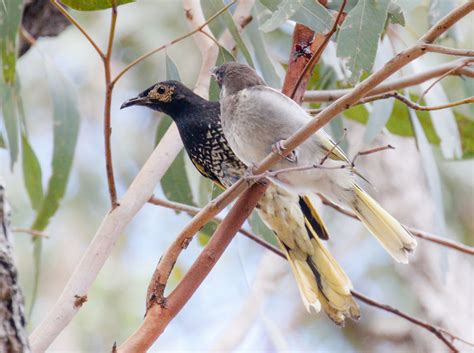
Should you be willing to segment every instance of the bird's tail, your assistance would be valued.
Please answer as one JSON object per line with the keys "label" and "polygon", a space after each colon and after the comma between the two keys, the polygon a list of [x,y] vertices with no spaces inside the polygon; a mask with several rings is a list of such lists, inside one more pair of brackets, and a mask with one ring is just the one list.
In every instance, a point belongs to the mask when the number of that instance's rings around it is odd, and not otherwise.
{"label": "bird's tail", "polygon": [[316,238],[311,239],[314,251],[314,255],[309,256],[298,249],[291,249],[280,242],[281,248],[285,251],[297,282],[300,293],[308,311],[312,307],[318,312],[322,308],[331,319],[338,325],[344,325],[345,318],[359,319],[360,314],[359,309],[351,294],[352,285],[349,279],[337,262],[323,245],[320,239]]}
{"label": "bird's tail", "polygon": [[407,254],[415,249],[417,243],[413,236],[393,217],[386,211],[369,195],[358,186],[354,184],[353,192],[355,197],[351,206],[358,217],[368,229],[373,234],[392,257],[397,261],[403,263],[408,263],[408,259]]}

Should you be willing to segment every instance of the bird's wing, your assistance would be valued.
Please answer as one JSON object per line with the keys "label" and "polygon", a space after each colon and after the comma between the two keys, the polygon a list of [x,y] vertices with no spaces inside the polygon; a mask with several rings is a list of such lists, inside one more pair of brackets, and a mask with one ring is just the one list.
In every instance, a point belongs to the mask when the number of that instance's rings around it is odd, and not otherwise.
{"label": "bird's wing", "polygon": [[214,182],[216,185],[223,189],[225,189],[225,188],[217,177],[217,176],[212,173],[207,173],[205,168],[200,164],[192,158],[190,158],[193,164],[200,174]]}

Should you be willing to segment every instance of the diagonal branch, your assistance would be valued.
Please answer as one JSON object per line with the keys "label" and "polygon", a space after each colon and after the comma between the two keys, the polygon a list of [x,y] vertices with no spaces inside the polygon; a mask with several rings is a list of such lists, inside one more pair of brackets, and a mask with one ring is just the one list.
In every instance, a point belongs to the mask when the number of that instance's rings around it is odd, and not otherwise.
{"label": "diagonal branch", "polygon": [[210,272],[243,223],[250,214],[268,185],[264,184],[255,184],[245,193],[239,199],[229,213],[229,216],[220,225],[211,238],[209,242],[192,266],[178,285],[166,299],[162,297],[163,292],[154,293],[157,297],[155,304],[149,308],[142,324],[132,336],[123,344],[117,350],[118,353],[129,353],[146,352],[165,329],[169,323],[179,312],[189,300]]}

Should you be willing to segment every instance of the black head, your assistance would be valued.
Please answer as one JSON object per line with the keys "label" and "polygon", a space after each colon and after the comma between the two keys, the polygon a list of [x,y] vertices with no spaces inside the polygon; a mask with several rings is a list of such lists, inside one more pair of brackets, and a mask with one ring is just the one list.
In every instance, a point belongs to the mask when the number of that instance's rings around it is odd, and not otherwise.
{"label": "black head", "polygon": [[175,116],[188,106],[193,104],[197,101],[202,101],[203,99],[197,95],[184,85],[177,81],[169,80],[167,81],[160,82],[148,88],[137,96],[126,101],[121,105],[121,109],[136,105],[145,106],[151,109],[168,114],[168,115]]}
{"label": "black head", "polygon": [[214,68],[211,71],[221,89],[221,96],[225,97],[225,96],[234,94],[243,89],[259,85],[267,85],[264,81],[252,68],[247,65],[234,62],[230,62]]}

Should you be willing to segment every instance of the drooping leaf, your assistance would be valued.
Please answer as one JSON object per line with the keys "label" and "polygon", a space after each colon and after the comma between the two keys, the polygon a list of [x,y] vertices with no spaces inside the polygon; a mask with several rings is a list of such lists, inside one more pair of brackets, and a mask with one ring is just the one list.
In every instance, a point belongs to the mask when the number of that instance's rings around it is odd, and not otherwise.
{"label": "drooping leaf", "polygon": [[[386,126],[389,132],[401,136],[414,137],[414,132],[406,107],[402,102],[395,100],[392,112]],[[474,158],[474,121],[456,111],[455,114],[456,123],[461,137],[462,151],[462,158]],[[430,143],[438,146],[440,143],[440,139],[437,134],[431,121],[429,113],[425,111],[417,111],[416,114],[427,138]],[[345,117],[363,124],[367,124],[369,116],[367,109],[364,106],[360,105],[352,108],[344,112]],[[416,96],[412,96],[412,100],[416,101]]]}
{"label": "drooping leaf", "polygon": [[15,80],[15,72],[17,52],[16,39],[22,16],[24,2],[20,0],[2,0],[0,3],[0,47],[2,63],[3,80],[7,84],[12,85]]}
{"label": "drooping leaf", "polygon": [[317,33],[326,33],[331,27],[333,23],[333,18],[327,9],[320,4],[319,1],[307,0],[302,0],[300,8],[296,12],[290,19],[294,21],[305,25],[313,30]]}
{"label": "drooping leaf", "polygon": [[23,174],[25,186],[29,196],[32,206],[32,208],[38,211],[42,203],[43,197],[42,174],[41,167],[35,153],[31,147],[27,138],[26,135],[22,135],[22,158]]}
{"label": "drooping leaf", "polygon": [[[190,205],[194,205],[192,192],[185,170],[184,151],[181,151],[174,160],[161,180],[161,186],[165,195],[168,200],[176,202],[183,203]],[[159,142],[172,123],[172,119],[165,115],[161,120],[158,126],[155,142],[155,146]]]}
{"label": "drooping leaf", "polygon": [[166,66],[166,74],[167,80],[173,80],[178,81],[182,80],[180,78],[179,72],[177,67],[171,58],[170,58],[167,53],[165,56]]}
{"label": "drooping leaf", "polygon": [[5,84],[1,84],[0,87],[2,110],[4,125],[6,132],[9,153],[10,155],[10,167],[13,171],[13,167],[18,157],[19,149],[19,129],[17,112],[14,98],[15,92],[15,85]]}
{"label": "drooping leaf", "polygon": [[[216,60],[216,66],[218,66],[228,62],[236,61],[232,54],[222,47],[219,47],[219,51],[218,56]],[[212,101],[218,101],[219,99],[219,93],[220,91],[218,86],[215,80],[211,79],[209,91],[209,100]]]}
{"label": "drooping leaf", "polygon": [[78,105],[72,84],[50,63],[46,61],[47,74],[50,91],[53,103],[53,142],[52,173],[49,179],[48,186],[39,211],[33,224],[32,229],[39,230],[44,230],[48,224],[50,219],[57,211],[59,204],[65,193],[71,169],[79,131],[80,115],[77,107]]}
{"label": "drooping leaf", "polygon": [[405,18],[401,7],[392,0],[389,4],[388,11],[388,18],[392,24],[400,24],[401,26],[405,26]]}
{"label": "drooping leaf", "polygon": [[[214,1],[210,0],[202,0],[200,1],[202,10],[205,18],[208,19],[212,16],[216,14],[221,8],[218,7]],[[208,26],[215,38],[220,38],[226,28],[224,22],[223,22],[215,20],[209,23]]]}
{"label": "drooping leaf", "polygon": [[[85,11],[103,10],[104,9],[111,8],[113,3],[112,0],[62,0],[61,2],[70,7],[76,10]],[[134,0],[116,0],[116,5],[118,6],[129,3],[134,2]]]}
{"label": "drooping leaf", "polygon": [[[49,179],[48,185],[35,219],[31,228],[37,230],[44,230],[47,226],[51,218],[59,208],[59,204],[65,193],[71,169],[79,131],[80,115],[77,108],[78,104],[75,99],[74,87],[48,60],[44,60],[53,104],[53,142],[52,173]],[[42,246],[42,240],[39,236],[34,239],[34,248],[33,253],[35,269],[34,274],[33,288],[31,298],[31,304],[29,314],[31,316],[37,296],[40,275]]]}
{"label": "drooping leaf", "polygon": [[247,29],[247,34],[253,48],[258,66],[262,73],[264,79],[268,85],[276,89],[280,88],[282,83],[281,79],[278,75],[276,71],[273,63],[267,51],[263,36],[261,32],[258,28],[259,25],[258,20],[258,15],[255,9],[252,12],[253,20],[248,24]]}
{"label": "drooping leaf", "polygon": [[287,0],[283,0],[278,6],[277,10],[273,10],[272,16],[265,22],[260,26],[260,30],[264,32],[269,32],[275,30],[292,17],[301,6],[301,0],[295,1]]}
{"label": "drooping leaf", "polygon": [[389,0],[360,0],[356,6],[348,14],[340,29],[337,41],[337,56],[343,60],[347,69],[351,71],[351,83],[357,82],[364,71],[369,72],[372,68],[374,62],[380,36],[384,28],[387,15]]}
{"label": "drooping leaf", "polygon": [[248,221],[251,227],[253,233],[262,238],[271,244],[275,246],[278,246],[275,235],[265,224],[261,219],[257,212],[253,211],[251,215],[248,219]]}
{"label": "drooping leaf", "polygon": [[[243,40],[231,14],[229,11],[225,11],[225,12],[221,14],[217,20],[223,22],[235,41],[237,48],[241,51],[247,62],[250,66],[254,67],[253,61],[249,51],[248,50],[246,45]],[[214,9],[214,13],[217,13],[221,9],[225,7],[224,1],[220,0],[207,0]]]}
{"label": "drooping leaf", "polygon": [[435,205],[436,219],[435,221],[436,225],[436,231],[442,233],[446,233],[446,225],[444,215],[444,208],[441,179],[432,148],[427,139],[419,119],[413,111],[409,109],[409,114],[413,127],[418,148],[420,152],[422,164],[427,178],[431,195]]}
{"label": "drooping leaf", "polygon": [[367,125],[364,136],[364,141],[369,145],[382,130],[384,128],[390,117],[393,109],[394,99],[390,97],[390,99],[376,101],[372,104],[372,108]]}
{"label": "drooping leaf", "polygon": [[333,21],[333,19],[328,10],[321,5],[318,1],[308,0],[283,0],[278,6],[278,8],[273,12],[271,17],[260,26],[260,30],[267,32],[273,31],[290,19],[305,25],[317,32],[323,33],[329,30]]}

